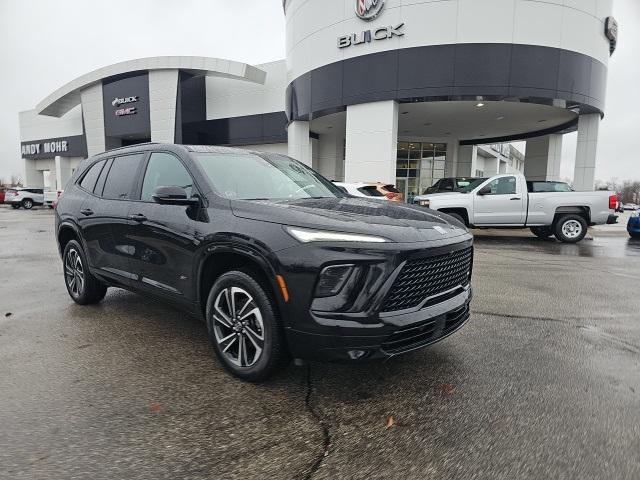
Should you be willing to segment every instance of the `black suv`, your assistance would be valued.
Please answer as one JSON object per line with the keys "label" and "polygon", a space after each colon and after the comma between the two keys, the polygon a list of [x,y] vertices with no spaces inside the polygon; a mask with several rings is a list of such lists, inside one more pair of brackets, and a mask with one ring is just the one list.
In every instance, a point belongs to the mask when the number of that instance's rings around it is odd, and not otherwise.
{"label": "black suv", "polygon": [[107,152],[84,161],[75,172],[56,208],[56,230],[67,289],[76,304],[91,304],[103,300],[108,286],[118,286],[173,302],[206,321],[211,343],[225,367],[240,378],[254,381],[264,379],[288,358],[357,361],[388,357],[428,345],[451,334],[468,320],[471,295],[472,236],[457,222],[443,214],[414,206],[349,197],[312,169],[285,156],[218,147],[145,144]]}

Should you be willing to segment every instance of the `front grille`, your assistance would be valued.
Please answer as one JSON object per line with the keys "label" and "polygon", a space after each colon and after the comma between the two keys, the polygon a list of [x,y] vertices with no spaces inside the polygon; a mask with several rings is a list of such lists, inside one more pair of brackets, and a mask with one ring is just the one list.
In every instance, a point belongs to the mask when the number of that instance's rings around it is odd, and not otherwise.
{"label": "front grille", "polygon": [[402,310],[418,306],[425,298],[441,295],[457,287],[463,287],[469,283],[473,256],[473,247],[437,256],[408,261],[396,279],[382,307],[382,312]]}
{"label": "front grille", "polygon": [[393,354],[400,353],[433,343],[442,337],[451,333],[457,329],[468,319],[470,314],[469,306],[468,304],[458,309],[424,322],[401,329],[394,333],[382,343],[382,348],[385,352]]}

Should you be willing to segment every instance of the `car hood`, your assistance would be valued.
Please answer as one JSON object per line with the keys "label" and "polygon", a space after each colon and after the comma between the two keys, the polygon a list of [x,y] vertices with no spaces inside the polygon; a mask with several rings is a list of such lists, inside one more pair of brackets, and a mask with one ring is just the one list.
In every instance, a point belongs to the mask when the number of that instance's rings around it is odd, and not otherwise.
{"label": "car hood", "polygon": [[286,225],[342,232],[367,234],[381,236],[396,242],[417,242],[443,239],[467,234],[466,229],[459,224],[450,222],[450,218],[437,212],[414,206],[392,202],[383,202],[361,198],[322,198],[320,199],[273,200],[232,200],[231,207],[234,215],[238,217]]}

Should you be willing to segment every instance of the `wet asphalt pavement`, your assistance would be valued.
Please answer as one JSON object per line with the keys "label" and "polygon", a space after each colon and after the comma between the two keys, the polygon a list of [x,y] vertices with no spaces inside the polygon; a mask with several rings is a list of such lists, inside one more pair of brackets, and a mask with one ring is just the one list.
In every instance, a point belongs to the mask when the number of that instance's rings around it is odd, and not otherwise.
{"label": "wet asphalt pavement", "polygon": [[476,232],[473,317],[461,331],[435,346],[383,364],[291,366],[266,384],[252,385],[228,377],[211,353],[203,324],[172,308],[121,290],[111,289],[103,303],[89,307],[76,306],[67,295],[53,236],[53,214],[47,209],[13,211],[3,206],[0,212],[0,478],[15,479],[254,479],[420,478],[509,479],[638,479],[640,470],[640,242],[630,241],[622,228],[600,229],[579,245],[564,245],[517,231]]}

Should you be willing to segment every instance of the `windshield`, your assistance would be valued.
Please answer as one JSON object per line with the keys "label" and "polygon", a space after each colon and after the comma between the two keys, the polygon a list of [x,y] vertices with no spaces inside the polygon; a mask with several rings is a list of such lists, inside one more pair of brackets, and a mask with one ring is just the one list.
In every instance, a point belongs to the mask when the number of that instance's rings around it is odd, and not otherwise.
{"label": "windshield", "polygon": [[287,199],[320,198],[341,198],[346,197],[336,186],[308,167],[285,156],[271,155],[260,156],[249,153],[195,153],[196,159],[211,181],[217,192],[222,196],[229,199],[254,200]]}
{"label": "windshield", "polygon": [[454,190],[455,192],[464,193],[468,193],[473,190],[486,180],[488,178],[474,178],[470,179],[456,179],[456,186]]}

